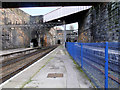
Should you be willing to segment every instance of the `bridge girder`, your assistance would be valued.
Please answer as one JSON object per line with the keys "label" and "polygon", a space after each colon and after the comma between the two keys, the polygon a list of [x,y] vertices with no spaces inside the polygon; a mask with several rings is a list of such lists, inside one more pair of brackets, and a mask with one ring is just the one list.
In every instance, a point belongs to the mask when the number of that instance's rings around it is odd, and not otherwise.
{"label": "bridge girder", "polygon": [[96,3],[101,3],[99,2],[74,2],[76,1],[70,2],[64,2],[66,1],[62,2],[58,1],[60,2],[2,2],[2,8],[14,8],[27,7],[43,7],[48,6],[46,7],[51,6],[90,6],[93,5],[91,6],[98,4]]}

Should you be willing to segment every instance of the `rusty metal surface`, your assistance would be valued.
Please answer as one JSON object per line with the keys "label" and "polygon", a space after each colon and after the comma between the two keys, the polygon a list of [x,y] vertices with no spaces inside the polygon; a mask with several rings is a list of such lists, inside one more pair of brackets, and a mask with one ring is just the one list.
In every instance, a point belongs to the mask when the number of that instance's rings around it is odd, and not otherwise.
{"label": "rusty metal surface", "polygon": [[63,77],[63,73],[49,73],[47,77],[48,78],[56,78]]}

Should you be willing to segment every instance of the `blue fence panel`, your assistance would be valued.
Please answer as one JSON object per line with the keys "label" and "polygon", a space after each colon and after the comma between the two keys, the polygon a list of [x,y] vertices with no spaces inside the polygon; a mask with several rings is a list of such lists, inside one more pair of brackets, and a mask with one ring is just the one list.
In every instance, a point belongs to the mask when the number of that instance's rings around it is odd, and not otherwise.
{"label": "blue fence panel", "polygon": [[[105,76],[104,78],[104,72],[103,74],[104,70],[104,60],[105,62],[104,56],[100,56],[103,55],[104,55],[104,45],[106,44],[102,43],[98,44],[99,43],[84,43],[83,46],[83,57],[84,67],[85,71],[90,78],[94,82],[97,87],[104,87],[104,80]],[[101,48],[100,46],[101,44]]]}
{"label": "blue fence panel", "polygon": [[81,47],[80,43],[76,43],[75,45],[76,49],[75,47],[76,50],[76,54],[75,59],[78,64],[81,65],[81,54],[80,50],[81,52]]}
{"label": "blue fence panel", "polygon": [[[77,63],[81,66],[83,70],[88,76],[96,86],[96,87],[101,88],[105,88],[103,87],[108,88],[106,87],[113,88],[118,88],[120,85],[119,74],[120,76],[120,69],[119,71],[120,63],[119,59],[120,57],[120,51],[118,51],[119,47],[120,44],[116,42],[108,43],[89,43],[67,42],[66,44],[66,48],[69,53]],[[107,44],[107,48],[106,46]]]}
{"label": "blue fence panel", "polygon": [[119,52],[120,48],[120,42],[111,42],[109,43],[108,44],[108,77],[109,75],[108,80],[108,87],[114,88],[119,87],[120,87],[120,50]]}

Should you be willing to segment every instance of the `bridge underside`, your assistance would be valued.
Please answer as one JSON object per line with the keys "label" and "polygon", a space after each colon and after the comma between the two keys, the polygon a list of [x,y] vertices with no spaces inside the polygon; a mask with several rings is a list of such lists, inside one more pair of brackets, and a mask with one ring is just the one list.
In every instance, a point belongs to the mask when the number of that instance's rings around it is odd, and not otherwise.
{"label": "bridge underside", "polygon": [[[99,4],[101,2],[2,2],[2,7],[5,8],[13,8],[28,7],[45,7],[48,6],[46,7],[53,6],[95,6]],[[57,20],[61,20],[63,22],[64,20],[66,24],[68,24],[78,22],[79,26],[81,26],[79,25],[83,22],[85,15],[86,17],[86,12],[87,14],[88,10],[84,10],[84,11],[79,12],[72,14],[71,14],[67,16],[62,17],[57,19],[52,20],[48,22],[45,23],[52,23],[50,22],[55,23],[59,21]],[[54,25],[50,27],[56,26],[57,25]]]}
{"label": "bridge underside", "polygon": [[68,24],[78,22],[82,22],[87,13],[89,9],[79,12],[66,16],[53,20],[52,20],[46,23],[53,22],[58,22],[58,20],[63,21],[65,21],[65,24]]}
{"label": "bridge underside", "polygon": [[43,7],[48,6],[46,7],[51,6],[88,6],[95,5],[100,2],[2,2],[2,7],[5,8],[14,8],[27,7]]}

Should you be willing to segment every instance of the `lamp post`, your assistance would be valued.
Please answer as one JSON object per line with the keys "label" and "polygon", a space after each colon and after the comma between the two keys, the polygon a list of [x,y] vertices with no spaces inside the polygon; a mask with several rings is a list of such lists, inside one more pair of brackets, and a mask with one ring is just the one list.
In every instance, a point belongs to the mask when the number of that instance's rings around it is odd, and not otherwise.
{"label": "lamp post", "polygon": [[64,19],[63,23],[64,27],[64,45],[65,47],[66,37],[66,24]]}
{"label": "lamp post", "polygon": [[[64,29],[64,45],[65,47],[66,37],[66,23],[64,19],[63,22],[62,22],[64,26],[63,25]],[[58,20],[59,23],[61,20]]]}

